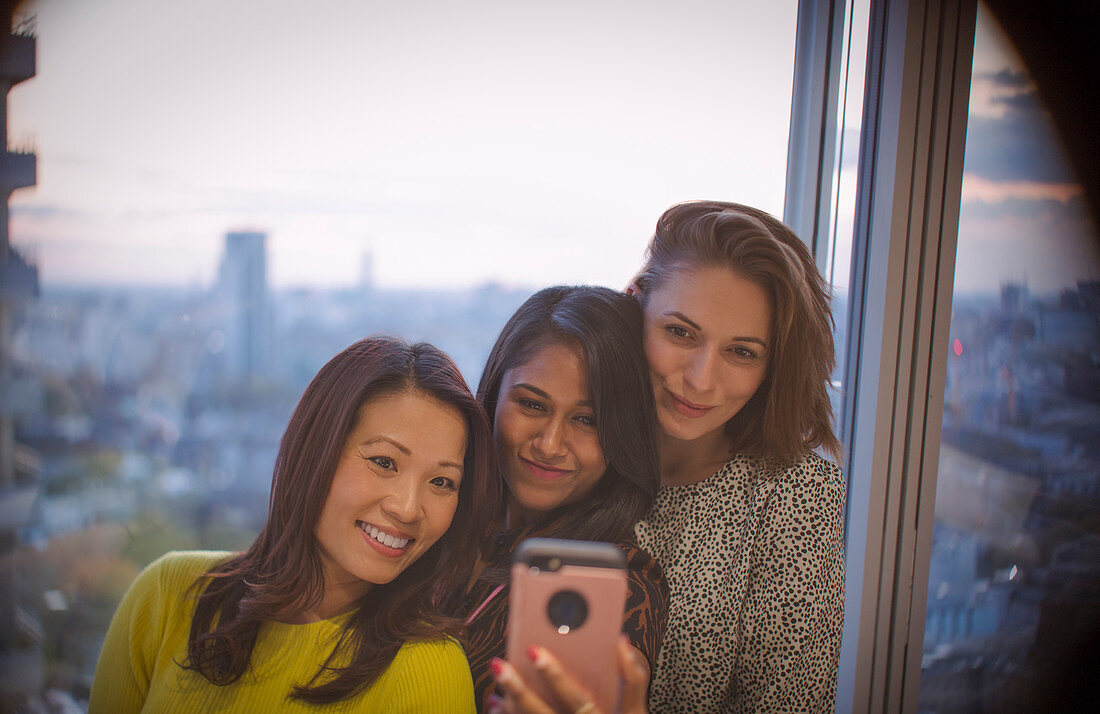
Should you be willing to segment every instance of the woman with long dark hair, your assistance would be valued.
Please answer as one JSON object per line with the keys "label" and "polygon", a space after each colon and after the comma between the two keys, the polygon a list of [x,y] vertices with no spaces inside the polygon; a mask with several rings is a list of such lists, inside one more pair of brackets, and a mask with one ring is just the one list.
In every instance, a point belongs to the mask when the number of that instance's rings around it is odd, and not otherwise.
{"label": "woman with long dark hair", "polygon": [[633,526],[651,507],[659,482],[654,404],[642,347],[642,313],[636,300],[607,288],[558,286],[541,290],[528,299],[507,322],[490,353],[477,393],[492,423],[500,470],[505,484],[501,518],[484,544],[473,581],[458,597],[453,610],[468,621],[464,640],[477,690],[479,707],[488,707],[494,675],[508,670],[503,661],[508,610],[507,568],[517,544],[532,536],[606,541],[618,544],[627,553],[629,592],[623,631],[647,662],[655,661],[663,635],[667,610],[667,587],[655,562],[633,542]]}
{"label": "woman with long dark hair", "polygon": [[204,552],[172,553],[151,564],[132,586],[114,615],[98,664],[90,701],[91,712],[168,711],[313,711],[316,704],[338,704],[340,710],[442,712],[473,710],[472,682],[463,651],[451,636],[460,624],[437,613],[438,594],[466,582],[488,521],[493,521],[499,501],[488,421],[451,360],[433,346],[377,337],[353,344],[325,365],[305,391],[290,420],[275,463],[267,523],[251,547],[242,554]]}

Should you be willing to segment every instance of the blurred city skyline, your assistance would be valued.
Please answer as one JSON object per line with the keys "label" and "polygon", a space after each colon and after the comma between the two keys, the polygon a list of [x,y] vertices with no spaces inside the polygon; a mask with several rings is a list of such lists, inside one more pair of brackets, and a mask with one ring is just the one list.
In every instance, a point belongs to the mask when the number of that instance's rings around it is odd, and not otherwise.
{"label": "blurred city skyline", "polygon": [[[5,299],[2,427],[12,474],[0,490],[5,566],[0,574],[0,701],[83,712],[106,627],[121,595],[141,568],[170,549],[245,549],[264,522],[279,437],[304,386],[333,354],[367,334],[391,334],[440,346],[474,387],[502,324],[536,287],[553,282],[593,282],[621,288],[634,272],[658,213],[676,200],[705,197],[739,200],[782,214],[796,0],[777,10],[736,2],[653,8],[618,1],[589,8],[572,0],[544,7],[474,1],[457,8],[438,0],[382,8],[378,3],[119,0],[36,0],[17,12],[37,38],[37,74],[9,92],[9,148],[37,153],[37,186],[16,191],[11,200],[12,255]],[[1032,83],[983,8],[978,20],[953,299],[929,306],[950,311],[941,446],[920,682],[922,711],[1008,701],[1043,671],[1028,652],[1075,629],[1081,593],[1095,593],[1100,489],[1100,266],[1095,231]],[[849,91],[836,205],[852,209],[862,94]],[[836,216],[835,344],[850,345],[846,280],[852,216]],[[854,12],[850,86],[863,76],[859,9]],[[27,79],[28,63],[11,62],[8,78]],[[832,396],[845,394],[843,353]],[[7,179],[25,186],[31,173],[9,170]],[[849,524],[869,515],[857,504]]]}

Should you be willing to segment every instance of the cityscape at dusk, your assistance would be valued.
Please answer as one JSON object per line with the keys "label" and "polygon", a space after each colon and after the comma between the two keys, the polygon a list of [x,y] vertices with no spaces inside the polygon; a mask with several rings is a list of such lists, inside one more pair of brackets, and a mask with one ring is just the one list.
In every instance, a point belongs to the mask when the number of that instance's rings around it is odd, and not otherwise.
{"label": "cityscape at dusk", "polygon": [[[330,0],[313,3],[228,1],[32,0],[17,4],[0,65],[9,86],[6,109],[8,212],[0,303],[0,446],[5,451],[0,486],[0,711],[83,712],[110,614],[140,569],[168,550],[246,548],[265,521],[275,453],[292,409],[316,371],[339,350],[371,333],[432,342],[449,353],[474,390],[492,344],[509,315],[536,289],[560,282],[625,288],[638,268],[657,216],[672,203],[700,197],[739,201],[783,216],[797,2],[692,2],[674,9],[624,2],[537,5],[479,0],[457,9],[443,0],[398,5]],[[1072,591],[1100,598],[1100,238],[1033,81],[987,11],[979,10],[945,384],[935,523],[921,666],[920,712],[989,711],[1038,676],[1044,650],[1070,622]],[[843,255],[832,281],[838,345],[848,330],[848,258]],[[854,191],[859,126],[850,126],[839,191]],[[838,251],[851,250],[851,214],[835,217]]]}

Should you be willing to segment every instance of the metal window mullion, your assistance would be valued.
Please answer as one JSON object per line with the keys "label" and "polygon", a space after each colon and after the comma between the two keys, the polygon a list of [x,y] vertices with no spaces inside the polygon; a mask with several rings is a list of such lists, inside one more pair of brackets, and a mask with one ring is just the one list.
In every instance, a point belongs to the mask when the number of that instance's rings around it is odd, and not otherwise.
{"label": "metal window mullion", "polygon": [[926,215],[930,217],[925,262],[931,273],[924,297],[926,319],[921,328],[928,338],[924,353],[925,367],[923,420],[914,426],[920,430],[913,483],[912,545],[907,547],[912,569],[908,620],[898,625],[905,628],[908,647],[900,656],[901,689],[898,693],[900,710],[916,713],[919,702],[919,690],[939,455],[941,439],[962,181],[977,5],[977,0],[945,3],[940,21],[940,56],[936,76],[935,134],[931,145],[934,166],[930,173]]}
{"label": "metal window mullion", "polygon": [[[872,397],[878,392],[878,374],[882,344],[874,345],[869,324],[880,324],[887,313],[884,300],[868,301],[869,294],[883,295],[887,283],[869,270],[869,265],[882,263],[877,254],[889,248],[889,243],[872,245],[868,239],[872,217],[872,194],[876,183],[872,178],[879,164],[878,119],[883,96],[882,73],[886,43],[885,4],[873,1],[870,8],[864,104],[857,178],[849,299],[848,331],[839,430],[848,452],[844,470],[848,481],[846,524],[847,579],[844,628],[838,676],[837,711],[867,711],[878,607],[868,608],[863,604],[877,598],[877,582],[881,564],[881,531],[885,510],[878,505],[884,497],[885,483],[875,477],[876,457],[881,464],[883,457],[864,447],[867,421],[876,422],[880,406]],[[856,418],[870,413],[870,420]],[[888,421],[892,416],[887,412],[882,415]]]}
{"label": "metal window mullion", "polygon": [[844,46],[845,2],[841,0],[800,0],[798,8],[791,117],[788,147],[786,185],[783,219],[812,249],[819,269],[827,275],[833,173],[836,162],[837,109],[840,92],[841,52]]}
{"label": "metal window mullion", "polygon": [[[943,286],[953,280],[953,260],[962,155],[948,138],[965,117],[967,94],[960,91],[960,83],[968,84],[974,0],[877,0],[872,3],[866,96],[857,201],[853,265],[852,328],[845,379],[849,392],[842,424],[850,429],[850,519],[867,513],[865,531],[849,522],[849,597],[841,675],[853,691],[837,702],[841,711],[896,711],[919,677],[920,632],[927,577],[927,559],[917,546],[930,538],[925,501],[934,502],[934,473],[942,411],[944,332],[949,326],[950,289]],[[967,73],[961,76],[958,66],[961,54],[966,54]],[[965,16],[971,16],[971,30],[967,36]]]}
{"label": "metal window mullion", "polygon": [[915,248],[911,266],[913,296],[904,302],[916,311],[904,324],[912,334],[909,366],[908,412],[905,431],[901,436],[905,457],[900,479],[901,502],[896,521],[898,526],[888,664],[884,709],[917,711],[932,522],[940,440],[958,212],[973,36],[974,3],[929,2],[924,21],[920,103],[914,147],[909,245]]}
{"label": "metal window mullion", "polygon": [[[884,665],[881,694],[884,709],[897,710],[904,681],[904,663],[910,642],[908,635],[913,579],[913,558],[916,499],[910,496],[919,492],[920,456],[922,452],[924,419],[927,406],[927,384],[928,364],[924,354],[928,346],[927,316],[931,313],[931,294],[926,288],[929,226],[937,213],[929,183],[934,181],[936,162],[934,147],[936,99],[940,36],[938,19],[941,7],[937,0],[911,5],[908,22],[912,28],[921,28],[920,40],[913,52],[916,68],[914,80],[917,97],[911,141],[912,161],[908,185],[909,195],[906,243],[907,247],[906,281],[903,287],[902,344],[899,349],[898,373],[899,391],[905,393],[895,398],[895,409],[905,409],[897,417],[904,427],[890,436],[894,444],[892,452],[898,454],[896,477],[891,479],[900,498],[887,506],[892,525],[894,571],[883,582],[883,598],[890,598],[890,618],[883,622],[883,633],[888,643]],[[911,30],[906,42],[912,42],[915,33]]]}
{"label": "metal window mullion", "polygon": [[909,196],[906,188],[895,185],[911,174],[902,142],[903,126],[913,114],[902,111],[905,37],[906,22],[896,3],[871,2],[866,86],[854,228],[850,333],[845,379],[846,391],[842,427],[849,433],[849,491],[848,590],[838,698],[839,710],[877,711],[885,685],[878,654],[887,650],[888,633],[883,623],[891,618],[892,594],[881,587],[892,575],[894,544],[888,541],[895,530],[888,504],[897,497],[889,476],[896,471],[892,449],[895,424],[902,290],[906,244],[893,238],[907,233],[905,225],[896,222],[908,219],[908,210],[897,204],[899,196]]}

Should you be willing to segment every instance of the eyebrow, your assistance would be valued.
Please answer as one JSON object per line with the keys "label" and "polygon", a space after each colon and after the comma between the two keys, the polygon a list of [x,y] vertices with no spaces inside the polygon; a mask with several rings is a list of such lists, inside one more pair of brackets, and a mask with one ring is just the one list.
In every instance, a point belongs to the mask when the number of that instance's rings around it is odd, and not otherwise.
{"label": "eyebrow", "polygon": [[[411,455],[411,450],[391,437],[385,435],[381,435],[362,442],[363,446],[371,445],[382,442],[390,444],[406,455]],[[462,472],[464,466],[451,461],[440,461],[438,465],[443,466],[452,467]]]}
{"label": "eyebrow", "polygon": [[[682,313],[677,311],[670,311],[663,314],[674,317],[686,323],[693,328],[699,331],[703,331],[701,327],[695,322]],[[750,342],[759,344],[763,348],[767,349],[767,343],[761,338],[753,336],[734,336],[731,341],[744,342]]]}
{"label": "eyebrow", "polygon": [[[523,388],[549,401],[554,401],[550,394],[544,390],[529,383],[517,383],[512,385],[512,389]],[[579,402],[576,406],[582,406],[592,408],[593,404],[592,400],[587,399]]]}
{"label": "eyebrow", "polygon": [[410,449],[394,439],[385,435],[380,435],[367,440],[361,443],[365,446],[372,445],[381,442],[385,442],[390,444],[406,455],[411,455],[411,450]]}
{"label": "eyebrow", "polygon": [[664,315],[674,317],[686,323],[693,328],[700,331],[703,329],[698,324],[679,311],[668,311]]}

